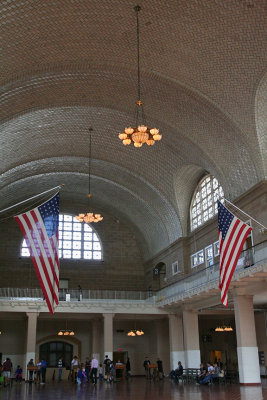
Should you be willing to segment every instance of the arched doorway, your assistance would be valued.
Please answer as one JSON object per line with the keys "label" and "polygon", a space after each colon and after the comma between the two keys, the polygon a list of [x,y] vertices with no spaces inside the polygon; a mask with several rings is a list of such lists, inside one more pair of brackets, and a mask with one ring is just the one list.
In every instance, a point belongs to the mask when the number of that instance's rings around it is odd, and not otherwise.
{"label": "arched doorway", "polygon": [[69,343],[67,343],[63,341],[52,341],[41,344],[39,350],[39,359],[42,360],[42,359],[46,360],[48,368],[49,367],[56,367],[58,362],[59,358],[62,358],[63,362],[63,367],[67,368],[65,369],[70,369],[71,363],[71,361],[73,357],[73,345]]}
{"label": "arched doorway", "polygon": [[162,288],[164,285],[166,281],[166,264],[162,262],[160,262],[154,267],[153,272],[153,288],[154,290],[158,290]]}

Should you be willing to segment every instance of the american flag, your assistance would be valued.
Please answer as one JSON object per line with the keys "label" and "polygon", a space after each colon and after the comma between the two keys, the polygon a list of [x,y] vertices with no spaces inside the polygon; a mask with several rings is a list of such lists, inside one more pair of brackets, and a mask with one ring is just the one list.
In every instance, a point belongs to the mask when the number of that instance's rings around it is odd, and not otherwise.
{"label": "american flag", "polygon": [[50,314],[53,314],[55,307],[59,301],[59,268],[58,245],[59,206],[59,193],[41,205],[23,214],[14,217],[18,223],[25,239],[32,258],[37,276],[49,309]]}
{"label": "american flag", "polygon": [[237,218],[218,200],[218,224],[219,234],[220,268],[220,282],[219,287],[221,290],[221,301],[223,305],[228,306],[228,297],[227,292],[240,255],[247,237],[251,231],[252,228]]}

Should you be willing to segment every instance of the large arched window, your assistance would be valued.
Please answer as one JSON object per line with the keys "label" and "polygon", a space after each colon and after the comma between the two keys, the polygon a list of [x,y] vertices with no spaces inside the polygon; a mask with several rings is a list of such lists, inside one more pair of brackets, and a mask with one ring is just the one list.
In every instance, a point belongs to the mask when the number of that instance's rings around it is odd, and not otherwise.
{"label": "large arched window", "polygon": [[194,194],[191,204],[190,211],[190,215],[191,231],[192,231],[203,224],[214,216],[217,212],[217,200],[223,201],[224,196],[224,192],[217,179],[211,175],[209,175],[202,179],[197,188]]}
{"label": "large arched window", "polygon": [[63,366],[69,369],[71,365],[71,361],[73,356],[73,345],[70,344],[65,342],[59,341],[53,341],[55,342],[50,342],[40,345],[39,356],[39,360],[46,360],[48,367],[57,367],[58,363],[58,360],[61,358],[63,362]]}
{"label": "large arched window", "polygon": [[[97,234],[91,226],[87,224],[78,222],[75,217],[68,215],[59,215],[59,257],[65,259],[75,259],[98,260],[102,260],[102,250],[100,241]],[[21,256],[29,257],[30,253],[27,247],[26,241],[23,240],[21,252]]]}

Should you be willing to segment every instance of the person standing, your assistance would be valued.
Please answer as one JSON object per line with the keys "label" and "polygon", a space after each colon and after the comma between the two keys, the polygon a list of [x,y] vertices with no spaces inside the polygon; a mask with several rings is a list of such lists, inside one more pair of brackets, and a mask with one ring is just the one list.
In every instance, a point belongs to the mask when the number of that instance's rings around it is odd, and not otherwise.
{"label": "person standing", "polygon": [[88,383],[90,380],[90,376],[91,362],[88,357],[86,357],[85,364],[85,370],[87,381]]}
{"label": "person standing", "polygon": [[[29,373],[29,382],[32,382],[33,380],[33,370],[30,370]],[[34,366],[34,362],[32,358],[31,358],[27,365],[27,367],[32,367]]]}
{"label": "person standing", "polygon": [[97,376],[98,364],[98,360],[94,357],[91,362],[91,376],[93,384],[96,385],[97,381]]}
{"label": "person standing", "polygon": [[104,363],[105,367],[105,373],[107,381],[108,382],[110,382],[110,371],[111,361],[108,356],[107,354],[105,357]]}
{"label": "person standing", "polygon": [[63,363],[62,358],[59,358],[57,366],[58,366],[58,381],[59,383],[62,379]]}
{"label": "person standing", "polygon": [[128,356],[126,364],[126,377],[127,381],[130,376],[131,369],[130,360]]}
{"label": "person standing", "polygon": [[40,368],[41,368],[42,381],[41,384],[45,384],[46,382],[46,374],[47,364],[45,360],[43,359],[42,359]]}
{"label": "person standing", "polygon": [[7,386],[9,384],[10,380],[10,379],[12,368],[13,367],[10,358],[6,358],[6,359],[3,364],[3,368],[4,382],[4,386]]}
{"label": "person standing", "polygon": [[159,381],[160,379],[161,381],[164,377],[163,368],[163,364],[162,360],[159,359],[161,358],[157,358],[158,372]]}
{"label": "person standing", "polygon": [[101,363],[99,366],[99,382],[102,382],[103,374],[103,368]]}
{"label": "person standing", "polygon": [[149,366],[151,364],[148,358],[149,357],[145,357],[145,359],[143,365],[145,369],[146,380],[147,379],[151,378],[150,377],[150,373]]}

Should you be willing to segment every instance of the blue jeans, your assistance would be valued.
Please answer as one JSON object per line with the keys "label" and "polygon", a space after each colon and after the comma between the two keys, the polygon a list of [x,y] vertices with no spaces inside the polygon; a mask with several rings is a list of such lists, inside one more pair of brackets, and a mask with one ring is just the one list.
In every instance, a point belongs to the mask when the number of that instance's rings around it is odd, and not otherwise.
{"label": "blue jeans", "polygon": [[60,382],[62,377],[62,368],[59,368],[58,371],[58,382]]}

